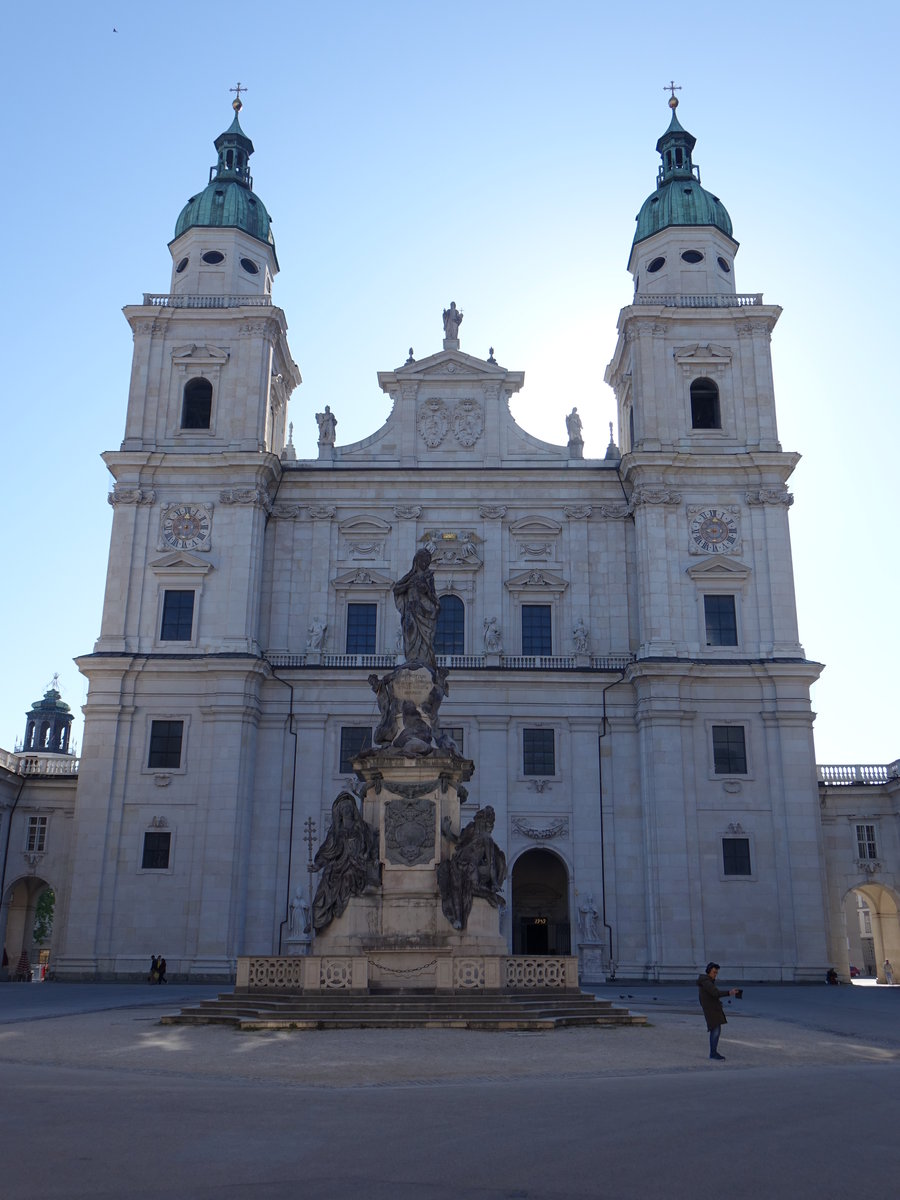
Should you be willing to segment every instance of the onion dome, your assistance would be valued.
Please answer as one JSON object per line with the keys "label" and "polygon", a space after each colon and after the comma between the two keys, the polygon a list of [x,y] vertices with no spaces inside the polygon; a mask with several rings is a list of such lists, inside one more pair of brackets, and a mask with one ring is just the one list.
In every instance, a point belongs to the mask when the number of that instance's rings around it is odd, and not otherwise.
{"label": "onion dome", "polygon": [[248,158],[255,151],[252,142],[241,129],[238,116],[242,103],[238,97],[232,104],[235,114],[232,125],[214,141],[218,156],[217,164],[210,169],[210,182],[203,191],[191,197],[178,217],[175,230],[175,239],[192,227],[230,227],[240,229],[259,240],[274,246],[269,215],[263,203],[253,192]]}
{"label": "onion dome", "polygon": [[693,165],[691,157],[696,139],[679,124],[675,111],[679,101],[674,96],[668,101],[672,111],[670,126],[657,142],[656,150],[661,154],[662,163],[659,169],[656,190],[644,203],[637,217],[637,226],[633,246],[669,226],[713,226],[733,238],[731,218],[719,198],[701,187],[699,168]]}

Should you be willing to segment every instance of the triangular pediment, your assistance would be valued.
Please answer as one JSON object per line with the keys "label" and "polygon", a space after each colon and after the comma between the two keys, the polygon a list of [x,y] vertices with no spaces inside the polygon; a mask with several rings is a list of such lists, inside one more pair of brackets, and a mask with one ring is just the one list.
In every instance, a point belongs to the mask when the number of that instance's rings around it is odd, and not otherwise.
{"label": "triangular pediment", "polygon": [[524,383],[524,372],[510,372],[497,363],[475,357],[458,350],[443,350],[418,361],[408,361],[394,371],[383,371],[378,373],[379,384],[385,392],[392,392],[404,385],[414,385],[427,382],[430,386],[441,381],[451,385],[462,383],[501,383],[508,395],[518,391]]}
{"label": "triangular pediment", "polygon": [[562,592],[568,587],[568,582],[556,573],[541,569],[535,569],[518,573],[510,577],[505,584],[508,589],[513,591],[526,590]]}
{"label": "triangular pediment", "polygon": [[176,364],[189,364],[193,365],[208,364],[224,365],[229,360],[229,352],[206,344],[193,344],[188,346],[176,347],[172,353],[172,361]]}
{"label": "triangular pediment", "polygon": [[729,348],[721,345],[709,344],[694,344],[689,346],[676,347],[674,353],[676,361],[680,364],[689,365],[714,364],[725,365],[731,362],[733,355]]}
{"label": "triangular pediment", "polygon": [[339,589],[351,589],[356,587],[373,588],[385,590],[393,586],[393,580],[387,576],[379,572],[365,568],[358,568],[344,572],[332,579],[332,586]]}
{"label": "triangular pediment", "polygon": [[727,581],[733,583],[741,583],[749,577],[752,572],[744,563],[728,558],[712,557],[692,565],[686,569],[686,573],[694,580],[707,582],[716,581]]}
{"label": "triangular pediment", "polygon": [[213,568],[209,560],[183,550],[176,550],[149,561],[149,566],[156,572],[185,572],[205,574]]}

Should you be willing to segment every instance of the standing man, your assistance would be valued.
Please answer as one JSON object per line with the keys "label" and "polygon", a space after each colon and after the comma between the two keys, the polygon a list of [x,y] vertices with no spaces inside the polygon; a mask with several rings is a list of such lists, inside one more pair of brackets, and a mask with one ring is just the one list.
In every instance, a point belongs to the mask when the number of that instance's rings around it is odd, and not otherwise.
{"label": "standing man", "polygon": [[716,986],[716,980],[720,967],[718,963],[709,962],[706,967],[706,972],[698,977],[699,1001],[703,1011],[709,1033],[710,1059],[724,1061],[724,1056],[718,1053],[718,1044],[722,1025],[727,1023],[720,998],[727,995],[734,996],[739,995],[739,989],[721,990]]}

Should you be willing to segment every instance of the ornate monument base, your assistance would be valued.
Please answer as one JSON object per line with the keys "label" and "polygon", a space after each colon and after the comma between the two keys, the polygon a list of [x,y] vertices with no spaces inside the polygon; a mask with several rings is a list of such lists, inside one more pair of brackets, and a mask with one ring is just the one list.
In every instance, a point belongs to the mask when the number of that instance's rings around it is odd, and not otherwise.
{"label": "ornate monument base", "polygon": [[[371,752],[362,756],[353,765],[367,787],[362,805],[363,820],[376,832],[381,867],[381,886],[351,897],[344,911],[316,936],[311,950],[310,979],[316,974],[312,958],[335,962],[335,969],[348,970],[354,975],[353,987],[446,990],[461,986],[500,988],[500,960],[507,952],[506,939],[500,934],[500,914],[486,899],[474,895],[464,929],[457,929],[444,914],[437,872],[438,864],[451,858],[454,843],[460,835],[460,786],[472,776],[473,764],[452,752],[429,754],[427,757],[401,757],[390,753]],[[337,959],[349,960],[346,967],[337,968]]]}

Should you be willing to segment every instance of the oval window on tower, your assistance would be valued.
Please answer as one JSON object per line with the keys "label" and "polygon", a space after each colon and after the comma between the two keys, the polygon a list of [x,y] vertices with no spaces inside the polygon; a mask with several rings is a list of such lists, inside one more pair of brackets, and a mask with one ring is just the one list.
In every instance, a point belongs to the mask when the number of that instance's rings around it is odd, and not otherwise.
{"label": "oval window on tower", "polygon": [[682,260],[691,264],[695,264],[703,261],[703,254],[696,250],[685,250],[681,256]]}
{"label": "oval window on tower", "polygon": [[717,262],[721,270],[725,273],[730,273],[731,268],[729,264],[723,257],[719,256],[717,259]]}
{"label": "oval window on tower", "polygon": [[656,273],[663,267],[666,261],[664,257],[655,257],[649,264],[647,268],[648,273]]}
{"label": "oval window on tower", "polygon": [[241,258],[240,262],[241,266],[248,274],[255,275],[259,272],[259,268],[255,262],[247,258]]}
{"label": "oval window on tower", "polygon": [[207,251],[202,256],[202,261],[207,264],[212,265],[216,265],[224,261],[224,254],[218,251]]}
{"label": "oval window on tower", "polygon": [[177,273],[181,273],[185,270],[187,266],[189,261],[189,257],[183,257],[177,265],[175,269]]}

